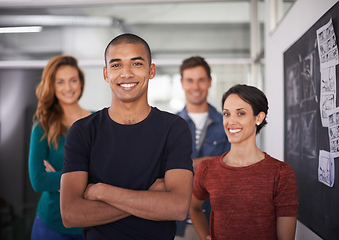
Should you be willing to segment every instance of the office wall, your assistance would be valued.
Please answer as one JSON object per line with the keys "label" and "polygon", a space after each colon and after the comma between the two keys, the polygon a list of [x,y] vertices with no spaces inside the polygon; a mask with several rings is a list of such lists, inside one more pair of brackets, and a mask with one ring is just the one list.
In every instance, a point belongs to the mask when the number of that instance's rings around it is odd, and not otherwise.
{"label": "office wall", "polygon": [[[315,22],[337,2],[337,0],[297,0],[281,22],[273,32],[267,31],[265,37],[266,44],[265,49],[265,82],[264,89],[269,101],[269,107],[268,124],[264,132],[265,143],[264,144],[264,150],[268,152],[273,156],[279,159],[284,159],[284,130],[283,81],[284,72],[283,71],[283,53],[309,29]],[[305,239],[312,240],[316,240],[321,239],[301,223],[298,221],[297,228],[296,240],[301,240]],[[269,11],[266,12],[266,23],[270,18]],[[270,0],[266,0],[266,7],[270,9]]]}
{"label": "office wall", "polygon": [[34,218],[37,202],[39,195],[32,190],[28,175],[28,153],[30,133],[32,124],[32,118],[37,104],[37,100],[35,96],[35,86],[39,83],[41,76],[42,69],[0,69],[0,122],[1,126],[0,153],[0,220],[0,239],[29,239],[31,226]]}

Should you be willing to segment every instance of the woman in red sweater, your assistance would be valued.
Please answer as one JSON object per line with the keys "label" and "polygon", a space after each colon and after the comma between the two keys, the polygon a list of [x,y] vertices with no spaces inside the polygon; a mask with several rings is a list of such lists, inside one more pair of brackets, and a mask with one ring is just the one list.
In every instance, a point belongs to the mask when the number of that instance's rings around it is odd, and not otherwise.
{"label": "woman in red sweater", "polygon": [[[222,155],[202,162],[195,173],[192,199],[189,213],[199,237],[204,240],[209,239],[215,240],[230,239],[235,240],[239,239],[282,240],[293,240],[295,235],[298,200],[295,174],[291,166],[270,156],[258,148],[256,144],[256,136],[267,123],[266,118],[268,110],[268,102],[264,93],[258,89],[252,86],[238,84],[229,89],[223,96],[222,100],[224,129],[231,144],[231,150]],[[209,196],[212,208],[209,227],[202,211],[201,204]]]}

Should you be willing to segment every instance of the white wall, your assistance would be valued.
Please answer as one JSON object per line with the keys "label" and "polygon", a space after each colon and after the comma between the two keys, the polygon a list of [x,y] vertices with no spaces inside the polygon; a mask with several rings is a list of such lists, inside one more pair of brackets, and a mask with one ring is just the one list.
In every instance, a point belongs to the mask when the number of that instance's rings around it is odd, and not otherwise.
{"label": "white wall", "polygon": [[[80,68],[84,71],[85,77],[85,86],[83,94],[79,102],[81,106],[92,111],[96,111],[109,106],[111,102],[111,91],[109,86],[105,81],[103,77],[104,55],[104,51],[107,45],[111,40],[114,37],[122,33],[114,28],[110,29],[104,28],[95,28],[73,27],[71,28],[65,28],[62,33],[63,37],[63,42],[62,49],[63,53],[75,56],[79,61]],[[82,63],[86,61],[90,61],[89,66]]]}
{"label": "white wall", "polygon": [[[337,2],[337,0],[297,0],[273,33],[266,32],[265,41],[266,41],[265,52],[265,85],[264,89],[269,101],[269,105],[268,124],[264,132],[264,136],[265,140],[264,149],[266,151],[276,158],[283,160],[284,154],[284,126],[283,83],[283,53],[309,29],[313,24]],[[298,221],[297,228],[296,240],[316,240],[321,239],[301,223]],[[266,7],[269,9],[271,2],[270,0],[266,0]],[[267,10],[266,23],[270,17]],[[265,29],[269,29],[267,25]]]}

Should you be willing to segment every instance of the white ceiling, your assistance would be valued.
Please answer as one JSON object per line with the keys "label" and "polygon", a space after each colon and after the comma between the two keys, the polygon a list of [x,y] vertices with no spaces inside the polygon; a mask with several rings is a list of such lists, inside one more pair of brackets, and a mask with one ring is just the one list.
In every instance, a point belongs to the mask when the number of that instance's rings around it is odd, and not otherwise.
{"label": "white ceiling", "polygon": [[136,1],[95,1],[96,5],[91,1],[76,0],[66,1],[18,0],[6,1],[0,0],[0,11],[2,16],[11,15],[60,15],[77,16],[100,17],[112,17],[122,20],[127,24],[178,23],[191,23],[196,24],[205,23],[249,23],[250,19],[250,0],[216,1],[160,1],[146,1],[142,0]]}
{"label": "white ceiling", "polygon": [[[83,58],[96,59],[102,55],[86,55],[80,47],[85,48],[87,52],[94,53],[99,49],[103,49],[105,45],[113,36],[123,32],[133,32],[142,36],[149,42],[155,57],[160,58],[180,59],[192,55],[202,55],[206,57],[223,59],[232,58],[250,58],[250,22],[251,0],[225,0],[221,1],[201,0],[187,0],[183,1],[177,0],[168,1],[162,0],[31,0],[0,0],[0,26],[43,25],[43,32],[36,34],[0,34],[0,60],[20,60],[24,59],[43,60],[64,52],[71,53]],[[264,13],[264,2],[259,0],[259,20],[263,23]]]}

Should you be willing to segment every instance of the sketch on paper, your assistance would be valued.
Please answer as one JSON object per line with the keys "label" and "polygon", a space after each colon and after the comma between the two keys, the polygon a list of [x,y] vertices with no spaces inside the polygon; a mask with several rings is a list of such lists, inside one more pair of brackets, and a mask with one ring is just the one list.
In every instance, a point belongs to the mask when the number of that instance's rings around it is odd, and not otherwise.
{"label": "sketch on paper", "polygon": [[296,63],[288,68],[287,71],[287,97],[286,101],[288,106],[294,105],[300,103],[301,99],[301,86],[299,78],[300,72],[299,67],[299,63]]}
{"label": "sketch on paper", "polygon": [[330,145],[330,152],[332,153],[334,158],[338,157],[339,155],[339,108],[336,108],[329,111],[328,112],[328,133]]}
{"label": "sketch on paper", "polygon": [[336,88],[336,71],[335,73],[336,68],[333,66],[331,66],[331,67],[323,69],[321,72],[321,91],[322,93],[326,93],[330,92],[331,93],[335,92]]}
{"label": "sketch on paper", "polygon": [[301,123],[302,145],[303,155],[311,158],[315,158],[316,156],[316,123],[315,119],[316,115],[316,110],[314,110],[301,114]]}
{"label": "sketch on paper", "polygon": [[300,130],[299,115],[291,115],[287,117],[286,141],[287,141],[286,145],[287,151],[291,154],[295,155],[299,155],[300,153],[300,137],[299,139],[300,134]]}
{"label": "sketch on paper", "polygon": [[324,95],[322,96],[320,101],[321,117],[323,127],[328,127],[327,123],[328,121],[328,111],[333,109],[334,107],[335,109],[335,95],[334,93],[332,94]]}
{"label": "sketch on paper", "polygon": [[328,127],[328,111],[334,109],[336,106],[336,75],[335,68],[333,65],[332,67],[326,68],[321,71],[321,87],[320,85],[321,90],[320,95],[321,93],[320,100],[320,109],[322,125],[324,127]]}
{"label": "sketch on paper", "polygon": [[330,110],[334,108],[335,104],[335,96],[334,94],[331,94],[327,95],[323,97],[323,101],[321,101],[321,108],[322,118],[328,118],[328,113],[327,115],[328,110]]}
{"label": "sketch on paper", "polygon": [[330,19],[328,23],[320,28],[316,31],[317,35],[317,39],[319,55],[321,68],[322,69],[326,68],[330,66],[333,66],[339,63],[338,54],[338,50],[336,38],[333,26],[332,19]]}
{"label": "sketch on paper", "polygon": [[319,151],[319,156],[318,175],[318,181],[330,187],[333,187],[334,183],[335,176],[334,159],[333,155],[329,152],[322,150]]}

